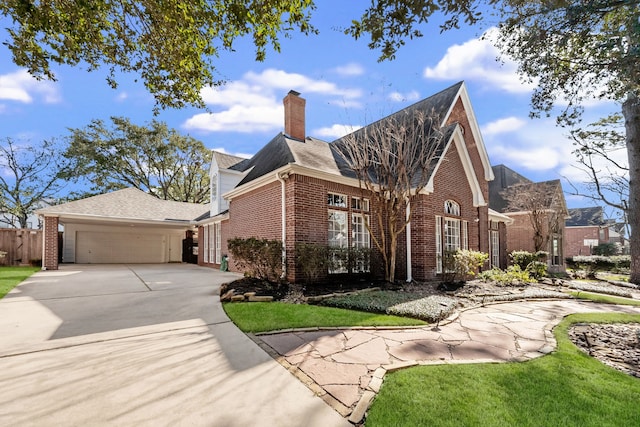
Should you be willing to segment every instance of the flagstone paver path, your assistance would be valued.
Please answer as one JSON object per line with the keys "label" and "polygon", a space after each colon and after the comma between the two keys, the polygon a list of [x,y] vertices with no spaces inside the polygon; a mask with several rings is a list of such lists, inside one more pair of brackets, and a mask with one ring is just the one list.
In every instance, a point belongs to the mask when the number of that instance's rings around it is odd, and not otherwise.
{"label": "flagstone paver path", "polygon": [[379,389],[386,372],[418,364],[520,361],[529,360],[551,352],[556,344],[551,330],[567,314],[583,312],[617,312],[640,314],[639,307],[610,305],[571,300],[541,300],[512,302],[474,308],[463,312],[444,325],[415,328],[357,328],[309,329],[258,335],[256,340],[269,352],[317,394],[353,423],[360,423],[369,404]]}

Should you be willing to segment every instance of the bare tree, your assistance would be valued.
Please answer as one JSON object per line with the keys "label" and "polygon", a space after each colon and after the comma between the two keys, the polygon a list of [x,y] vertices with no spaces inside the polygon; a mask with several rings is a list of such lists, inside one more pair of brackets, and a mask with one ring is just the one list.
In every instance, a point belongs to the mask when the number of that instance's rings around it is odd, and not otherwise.
{"label": "bare tree", "polygon": [[398,239],[410,221],[415,202],[429,181],[438,156],[443,150],[447,129],[441,129],[440,120],[435,113],[427,114],[423,111],[402,111],[344,137],[334,145],[358,179],[360,189],[372,198],[372,209],[379,233],[374,233],[370,222],[365,219],[365,224],[377,249],[381,253],[385,267],[385,279],[390,282],[395,281],[395,273]]}
{"label": "bare tree", "polygon": [[0,221],[12,227],[27,228],[28,217],[42,202],[52,198],[61,190],[65,183],[61,178],[61,174],[67,166],[67,162],[62,155],[54,140],[45,141],[39,146],[35,146],[29,143],[18,143],[11,138],[4,138],[0,145],[0,214]]}
{"label": "bare tree", "polygon": [[552,236],[560,232],[566,212],[562,198],[561,181],[555,180],[537,183],[521,183],[510,186],[500,193],[507,203],[506,212],[526,212],[530,221],[533,232],[533,239],[535,252],[548,250],[549,241]]}
{"label": "bare tree", "polygon": [[580,191],[577,187],[571,184],[574,190],[573,194],[589,198],[608,205],[625,213],[628,208],[625,201],[629,199],[629,170],[626,153],[626,144],[624,132],[624,118],[618,112],[589,125],[585,128],[575,129],[571,133],[575,148],[574,153],[579,163],[578,169],[582,171],[587,177],[586,188],[589,192]]}

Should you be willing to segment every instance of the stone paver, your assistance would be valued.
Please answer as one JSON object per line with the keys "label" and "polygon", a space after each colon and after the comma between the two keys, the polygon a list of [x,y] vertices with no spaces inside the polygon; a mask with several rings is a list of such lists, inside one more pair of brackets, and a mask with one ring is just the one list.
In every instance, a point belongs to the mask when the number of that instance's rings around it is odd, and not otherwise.
{"label": "stone paver", "polygon": [[299,370],[318,385],[337,402],[336,409],[354,423],[358,423],[363,417],[370,402],[379,390],[385,373],[390,369],[404,368],[418,364],[524,361],[549,353],[556,345],[551,330],[567,314],[583,312],[619,312],[640,314],[640,309],[636,307],[611,305],[569,300],[556,301],[538,300],[505,303],[471,309],[463,312],[449,324],[416,328],[380,329],[371,328],[305,332],[292,332],[259,335],[260,339],[291,365],[290,369]]}

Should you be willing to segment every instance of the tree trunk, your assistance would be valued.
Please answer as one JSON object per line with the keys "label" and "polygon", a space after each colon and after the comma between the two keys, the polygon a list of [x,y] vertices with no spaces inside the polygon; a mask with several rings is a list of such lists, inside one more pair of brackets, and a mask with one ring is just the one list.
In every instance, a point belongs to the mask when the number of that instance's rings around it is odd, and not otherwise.
{"label": "tree trunk", "polygon": [[628,221],[630,228],[630,236],[629,236],[631,259],[631,274],[630,281],[636,284],[640,284],[640,99],[634,94],[630,94],[622,106],[622,112],[625,119],[626,139],[626,143],[629,165],[629,184]]}

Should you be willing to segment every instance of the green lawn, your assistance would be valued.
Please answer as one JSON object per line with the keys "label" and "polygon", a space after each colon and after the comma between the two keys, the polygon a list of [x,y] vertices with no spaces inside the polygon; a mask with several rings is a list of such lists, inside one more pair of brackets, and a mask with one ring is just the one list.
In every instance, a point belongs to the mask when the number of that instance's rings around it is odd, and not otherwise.
{"label": "green lawn", "polygon": [[2,298],[17,285],[37,271],[40,271],[40,267],[4,267],[0,267],[0,299]]}
{"label": "green lawn", "polygon": [[534,426],[538,427],[551,426],[640,426],[640,380],[610,368],[580,351],[567,337],[567,330],[571,323],[586,322],[614,323],[619,322],[640,322],[640,315],[608,314],[574,314],[563,320],[554,331],[558,344],[557,352],[525,363],[422,366],[390,373],[385,378],[383,386],[370,409],[366,423],[366,427],[385,426]]}
{"label": "green lawn", "polygon": [[640,301],[632,299],[602,294],[593,293],[581,291],[571,291],[570,294],[577,298],[586,299],[591,301],[600,303],[617,304],[625,305],[640,306]]}
{"label": "green lawn", "polygon": [[398,326],[425,325],[425,322],[415,319],[328,307],[310,305],[279,303],[281,302],[257,303],[224,303],[223,307],[230,318],[242,331],[254,333],[293,328],[316,327],[382,326]]}

